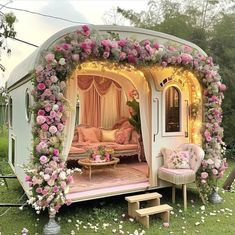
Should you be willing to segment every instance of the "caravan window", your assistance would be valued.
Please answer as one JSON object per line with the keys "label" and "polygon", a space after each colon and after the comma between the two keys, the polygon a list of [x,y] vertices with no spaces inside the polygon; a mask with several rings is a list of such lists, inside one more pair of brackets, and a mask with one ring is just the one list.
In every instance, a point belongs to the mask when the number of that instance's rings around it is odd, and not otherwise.
{"label": "caravan window", "polygon": [[165,97],[165,131],[168,132],[180,132],[180,92],[176,87],[172,86],[166,90]]}

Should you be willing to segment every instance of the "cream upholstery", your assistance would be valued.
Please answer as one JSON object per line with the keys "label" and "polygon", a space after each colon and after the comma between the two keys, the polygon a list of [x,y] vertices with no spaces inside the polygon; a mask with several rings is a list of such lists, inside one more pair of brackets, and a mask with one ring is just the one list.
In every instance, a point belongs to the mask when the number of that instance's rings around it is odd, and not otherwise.
{"label": "cream upholstery", "polygon": [[195,181],[195,174],[193,170],[191,169],[173,169],[162,167],[160,167],[158,171],[158,177],[163,180],[170,182],[176,185],[183,184],[185,184],[190,183]]}
{"label": "cream upholstery", "polygon": [[186,210],[187,206],[187,202],[186,185],[187,183],[191,183],[195,181],[196,177],[196,173],[200,166],[205,154],[204,153],[203,149],[199,146],[195,144],[183,144],[178,147],[178,149],[185,151],[189,151],[190,161],[190,168],[192,169],[172,169],[163,167],[163,166],[158,169],[158,178],[165,181],[170,182],[173,184],[172,193],[172,197],[173,203],[175,200],[175,185],[179,185],[181,184],[183,185],[184,193],[184,207]]}

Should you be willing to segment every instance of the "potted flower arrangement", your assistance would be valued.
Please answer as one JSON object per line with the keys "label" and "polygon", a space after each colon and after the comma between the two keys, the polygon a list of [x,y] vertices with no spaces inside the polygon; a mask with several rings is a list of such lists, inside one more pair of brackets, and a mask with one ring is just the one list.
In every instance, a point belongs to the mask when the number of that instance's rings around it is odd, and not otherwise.
{"label": "potted flower arrangement", "polygon": [[96,150],[90,149],[88,150],[89,160],[92,162],[100,163],[103,162],[107,162],[112,160],[112,154],[114,154],[114,150],[111,148],[105,147],[101,145],[96,149],[94,149]]}

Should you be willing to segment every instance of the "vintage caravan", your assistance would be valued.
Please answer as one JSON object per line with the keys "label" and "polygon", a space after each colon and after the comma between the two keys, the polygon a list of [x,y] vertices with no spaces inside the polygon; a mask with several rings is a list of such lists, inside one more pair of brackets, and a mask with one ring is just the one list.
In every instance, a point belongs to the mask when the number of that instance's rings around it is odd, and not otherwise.
{"label": "vintage caravan", "polygon": [[[43,184],[40,177],[48,184],[45,195],[60,177],[55,177],[48,183],[52,176],[53,160],[62,169],[66,169],[64,162],[79,161],[79,167],[84,169],[82,173],[75,172],[73,181],[68,189],[60,185],[67,198],[74,202],[165,187],[168,183],[157,178],[158,168],[164,163],[160,153],[162,147],[175,148],[184,143],[195,143],[201,145],[202,141],[201,130],[203,120],[205,119],[203,107],[203,77],[204,65],[211,63],[205,53],[197,46],[187,41],[162,33],[131,27],[107,26],[79,26],[65,29],[52,36],[33,53],[14,69],[7,82],[9,98],[9,161],[22,186],[29,196],[28,181],[35,179],[31,186]],[[93,167],[87,160],[89,151],[99,151],[100,146],[107,152],[112,150],[113,160],[108,163],[104,160],[102,167]],[[130,114],[135,115],[134,110],[127,105],[127,101],[135,101],[139,108],[140,128],[134,128],[128,120]],[[30,176],[26,177],[21,165],[29,162],[31,157],[35,168],[40,168],[40,172],[32,170],[38,177]],[[40,187],[32,192],[41,194],[44,189]],[[66,176],[62,174],[59,181],[66,181]],[[76,113],[76,106],[79,100],[79,113]],[[51,163],[50,167],[43,167]],[[79,121],[75,122],[76,116]],[[117,141],[117,132],[119,136]]]}

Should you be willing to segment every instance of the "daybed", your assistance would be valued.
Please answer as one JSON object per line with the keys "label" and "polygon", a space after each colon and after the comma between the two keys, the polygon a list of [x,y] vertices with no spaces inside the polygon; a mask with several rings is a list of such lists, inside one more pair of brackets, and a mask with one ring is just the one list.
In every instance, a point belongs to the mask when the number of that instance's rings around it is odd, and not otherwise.
{"label": "daybed", "polygon": [[73,140],[71,148],[69,153],[68,160],[74,160],[83,157],[87,156],[87,149],[94,149],[101,145],[106,147],[110,147],[114,149],[114,157],[131,156],[136,155],[139,161],[141,161],[140,157],[141,149],[139,140],[140,138],[139,134],[135,131],[133,127],[130,125],[128,120],[123,118],[113,126],[113,128],[108,130],[106,129],[93,127],[88,125],[80,125],[76,126]]}

